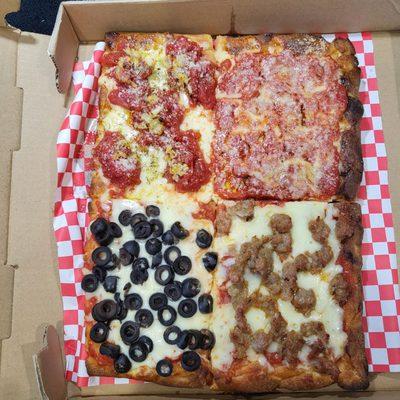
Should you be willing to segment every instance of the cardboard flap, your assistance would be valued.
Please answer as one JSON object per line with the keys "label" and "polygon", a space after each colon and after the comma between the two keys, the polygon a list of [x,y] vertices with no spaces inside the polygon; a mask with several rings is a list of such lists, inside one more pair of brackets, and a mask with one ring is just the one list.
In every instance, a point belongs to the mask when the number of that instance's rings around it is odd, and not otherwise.
{"label": "cardboard flap", "polygon": [[66,382],[64,378],[64,369],[62,353],[59,339],[56,330],[53,326],[50,325],[45,328],[43,339],[43,348],[36,354],[33,357],[35,371],[40,393],[43,399],[56,400],[63,400],[67,398],[67,389]]}
{"label": "cardboard flap", "polygon": [[77,56],[79,41],[66,11],[61,3],[57,16],[52,36],[49,43],[48,54],[54,64],[56,69],[55,76],[57,89],[61,93],[65,93],[68,89],[71,78],[73,66]]}
{"label": "cardboard flap", "polygon": [[12,306],[14,277],[14,268],[7,266],[2,266],[0,269],[0,280],[1,284],[0,297],[0,303],[2,308],[2,312],[0,314],[0,340],[2,340],[11,337]]}

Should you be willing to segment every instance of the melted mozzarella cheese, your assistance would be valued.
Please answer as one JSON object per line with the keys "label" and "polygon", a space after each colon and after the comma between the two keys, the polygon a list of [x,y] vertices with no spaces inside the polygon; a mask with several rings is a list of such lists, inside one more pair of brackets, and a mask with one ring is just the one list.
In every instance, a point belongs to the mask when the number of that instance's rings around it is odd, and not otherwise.
{"label": "melted mozzarella cheese", "polygon": [[128,110],[124,108],[117,105],[112,105],[111,109],[106,112],[101,121],[102,126],[104,130],[108,131],[119,132],[123,135],[126,140],[131,141],[137,136],[139,132],[130,126],[130,114]]}
{"label": "melted mozzarella cheese", "polygon": [[270,329],[270,320],[266,315],[264,311],[258,308],[252,307],[245,314],[247,322],[251,328],[252,332],[256,332],[258,330],[262,330],[268,332]]}

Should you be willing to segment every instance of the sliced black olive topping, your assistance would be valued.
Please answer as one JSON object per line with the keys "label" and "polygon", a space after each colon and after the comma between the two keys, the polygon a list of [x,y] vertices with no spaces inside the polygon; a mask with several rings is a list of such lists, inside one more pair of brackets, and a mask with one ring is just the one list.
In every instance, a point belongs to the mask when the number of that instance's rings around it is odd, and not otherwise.
{"label": "sliced black olive topping", "polygon": [[120,292],[116,292],[114,295],[114,299],[117,303],[117,305],[120,300]]}
{"label": "sliced black olive topping", "polygon": [[93,235],[96,235],[103,232],[107,231],[108,227],[108,221],[103,218],[97,218],[96,220],[92,222],[90,226],[90,230]]}
{"label": "sliced black olive topping", "polygon": [[128,345],[135,342],[139,337],[140,331],[140,327],[139,323],[132,321],[126,321],[121,325],[120,330],[120,335],[123,342]]}
{"label": "sliced black olive topping", "polygon": [[152,228],[148,221],[142,221],[137,223],[133,226],[133,232],[136,239],[146,239],[150,236],[152,232]]}
{"label": "sliced black olive topping", "polygon": [[130,254],[135,258],[139,256],[140,248],[138,243],[134,240],[129,240],[131,241],[128,241],[123,244],[123,248]]}
{"label": "sliced black olive topping", "polygon": [[120,238],[122,235],[122,231],[118,224],[114,222],[111,222],[109,225],[112,235],[116,238]]}
{"label": "sliced black olive topping", "polygon": [[153,341],[147,336],[141,336],[138,340],[138,342],[143,343],[147,348],[148,353],[152,352],[153,348]]}
{"label": "sliced black olive topping", "polygon": [[94,237],[97,242],[100,246],[107,246],[113,242],[114,237],[112,233],[111,229],[107,224],[107,229],[103,231],[97,232],[99,233],[94,234]]}
{"label": "sliced black olive topping", "polygon": [[108,271],[109,270],[113,270],[120,265],[120,261],[117,255],[116,254],[112,254],[111,258],[111,262],[103,267],[105,269]]}
{"label": "sliced black olive topping", "polygon": [[163,293],[155,293],[151,295],[149,299],[149,304],[150,308],[154,310],[158,310],[161,308],[166,306],[168,302],[167,296]]}
{"label": "sliced black olive topping", "polygon": [[97,289],[99,282],[99,278],[94,274],[88,274],[83,277],[81,284],[82,290],[86,291],[87,292],[93,292]]}
{"label": "sliced black olive topping", "polygon": [[139,323],[141,327],[146,328],[152,325],[154,319],[153,315],[151,311],[146,309],[141,309],[137,311],[135,315],[135,321]]}
{"label": "sliced black olive topping", "polygon": [[140,295],[136,293],[133,293],[126,296],[125,295],[124,303],[125,307],[130,310],[138,310],[142,307],[143,303],[143,301]]}
{"label": "sliced black olive topping", "polygon": [[161,252],[160,252],[156,254],[152,257],[151,265],[151,269],[152,267],[153,269],[159,266],[161,263],[163,259],[163,256]]}
{"label": "sliced black olive topping", "polygon": [[183,239],[189,236],[189,231],[184,228],[178,220],[177,222],[173,223],[171,227],[171,231],[175,237],[179,239]]}
{"label": "sliced black olive topping", "polygon": [[213,310],[213,299],[211,295],[209,294],[202,294],[198,299],[198,307],[200,312],[204,314],[207,314],[212,312]]}
{"label": "sliced black olive topping", "polygon": [[199,332],[201,332],[202,336],[201,344],[200,345],[202,349],[207,350],[211,349],[214,347],[215,341],[215,337],[213,333],[209,330],[207,329],[203,329]]}
{"label": "sliced black olive topping", "polygon": [[138,267],[134,267],[130,275],[130,279],[132,283],[138,285],[142,285],[148,278],[148,273],[146,269],[141,269]]}
{"label": "sliced black olive topping", "polygon": [[102,322],[98,322],[93,325],[93,326],[90,331],[90,336],[91,340],[97,343],[99,343],[104,342],[107,338],[109,330],[108,326],[104,323]]}
{"label": "sliced black olive topping", "polygon": [[123,247],[119,249],[119,257],[120,261],[123,266],[126,266],[132,263],[133,259],[132,255],[125,249]]}
{"label": "sliced black olive topping", "polygon": [[173,263],[173,269],[176,274],[180,275],[184,275],[188,273],[191,269],[192,265],[192,263],[189,257],[185,256],[179,256]]}
{"label": "sliced black olive topping", "polygon": [[174,273],[168,265],[162,265],[156,269],[154,277],[157,283],[158,283],[163,286],[167,285],[170,282],[174,279]]}
{"label": "sliced black olive topping", "polygon": [[197,232],[196,237],[196,243],[199,247],[204,249],[210,247],[211,244],[213,239],[212,235],[204,229],[201,229]]}
{"label": "sliced black olive topping", "polygon": [[173,281],[175,282],[169,284],[165,286],[164,291],[164,292],[171,300],[176,301],[182,296],[182,287],[181,282],[177,281]]}
{"label": "sliced black olive topping", "polygon": [[164,232],[164,226],[162,222],[158,219],[150,219],[149,222],[152,228],[152,235],[155,237],[160,237]]}
{"label": "sliced black olive topping", "polygon": [[147,357],[148,353],[148,349],[146,345],[142,342],[137,342],[132,344],[129,349],[129,356],[136,362],[143,362]]}
{"label": "sliced black olive topping", "polygon": [[172,362],[166,359],[164,359],[159,361],[158,361],[156,365],[156,371],[158,374],[159,375],[163,377],[167,377],[171,375],[173,371],[173,367]]}
{"label": "sliced black olive topping", "polygon": [[169,326],[164,332],[163,337],[166,343],[173,345],[177,344],[180,336],[181,334],[181,330],[179,327],[175,326]]}
{"label": "sliced black olive topping", "polygon": [[143,257],[141,257],[133,261],[132,268],[133,269],[137,268],[138,269],[143,270],[147,270],[149,267],[149,263],[147,259]]}
{"label": "sliced black olive topping", "polygon": [[123,290],[124,292],[128,292],[132,286],[131,282],[128,282],[124,285]]}
{"label": "sliced black olive topping", "polygon": [[147,221],[147,217],[142,213],[135,213],[131,218],[131,219],[130,223],[132,227],[138,223],[140,222]]}
{"label": "sliced black olive topping", "polygon": [[171,231],[172,230],[169,230],[163,233],[161,238],[163,243],[166,245],[171,245],[176,244],[177,240],[176,239]]}
{"label": "sliced black olive topping", "polygon": [[182,293],[184,297],[191,298],[196,296],[200,291],[201,290],[201,286],[200,281],[196,278],[186,278],[186,279],[182,281]]}
{"label": "sliced black olive topping", "polygon": [[176,343],[178,347],[182,350],[184,350],[188,346],[190,338],[190,334],[188,330],[183,330],[179,336],[177,343]]}
{"label": "sliced black olive topping", "polygon": [[106,268],[98,266],[94,266],[93,271],[92,269],[93,274],[97,277],[100,282],[103,282],[107,274]]}
{"label": "sliced black olive topping", "polygon": [[181,250],[176,246],[169,246],[164,252],[164,258],[167,264],[172,265],[176,259],[180,256],[181,256]]}
{"label": "sliced black olive topping", "polygon": [[103,284],[104,290],[107,292],[111,293],[115,293],[117,289],[117,283],[119,278],[116,276],[107,276],[104,281]]}
{"label": "sliced black olive topping", "polygon": [[111,299],[107,299],[95,304],[92,310],[92,315],[95,320],[101,322],[109,321],[115,317],[117,313],[117,303]]}
{"label": "sliced black olive topping", "polygon": [[207,271],[210,272],[214,270],[217,264],[218,260],[218,254],[215,252],[209,252],[205,253],[202,259],[203,263],[204,266]]}
{"label": "sliced black olive topping", "polygon": [[153,205],[150,205],[145,208],[145,212],[148,217],[156,217],[160,215],[160,210],[157,206]]}
{"label": "sliced black olive topping", "polygon": [[185,318],[189,318],[193,316],[196,313],[197,309],[197,305],[195,301],[191,299],[184,299],[179,303],[178,308],[178,314]]}
{"label": "sliced black olive topping", "polygon": [[129,359],[125,354],[121,353],[115,361],[114,363],[114,367],[117,373],[124,373],[128,372],[131,368],[132,365],[130,360]]}
{"label": "sliced black olive topping", "polygon": [[162,244],[160,240],[156,238],[151,238],[147,240],[145,244],[145,248],[148,254],[153,255],[154,255],[160,252],[162,248]]}
{"label": "sliced black olive topping", "polygon": [[112,255],[111,251],[108,247],[104,246],[100,246],[93,250],[91,257],[93,262],[97,265],[100,266],[104,266],[108,264],[111,260]]}
{"label": "sliced black olive topping", "polygon": [[121,321],[125,319],[127,315],[127,311],[128,311],[126,307],[124,306],[124,302],[121,300],[119,300],[117,304],[117,313],[115,318]]}
{"label": "sliced black olive topping", "polygon": [[120,346],[112,343],[107,342],[100,344],[100,348],[99,350],[100,354],[104,355],[113,359],[117,359],[120,353]]}
{"label": "sliced black olive topping", "polygon": [[174,308],[168,305],[158,310],[157,315],[159,320],[161,324],[165,326],[169,326],[173,324],[177,318],[177,314]]}
{"label": "sliced black olive topping", "polygon": [[198,369],[200,367],[201,363],[201,359],[199,355],[196,352],[192,351],[187,351],[182,354],[181,363],[182,368],[186,370],[187,371],[194,371]]}
{"label": "sliced black olive topping", "polygon": [[201,347],[202,340],[203,336],[200,331],[196,330],[189,330],[189,339],[188,346],[190,350],[195,350]]}
{"label": "sliced black olive topping", "polygon": [[128,226],[130,223],[132,215],[132,212],[129,210],[124,210],[119,214],[118,218],[118,222],[119,221],[121,225],[126,226]]}

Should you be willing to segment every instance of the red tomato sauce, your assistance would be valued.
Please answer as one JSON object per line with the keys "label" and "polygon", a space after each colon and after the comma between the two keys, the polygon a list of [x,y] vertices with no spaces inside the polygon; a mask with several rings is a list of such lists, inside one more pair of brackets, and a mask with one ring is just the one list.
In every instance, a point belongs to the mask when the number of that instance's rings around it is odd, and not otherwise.
{"label": "red tomato sauce", "polygon": [[199,208],[198,212],[192,213],[192,217],[196,219],[207,219],[213,222],[215,221],[216,215],[217,206],[215,205],[217,204],[212,201],[208,203],[198,202]]}

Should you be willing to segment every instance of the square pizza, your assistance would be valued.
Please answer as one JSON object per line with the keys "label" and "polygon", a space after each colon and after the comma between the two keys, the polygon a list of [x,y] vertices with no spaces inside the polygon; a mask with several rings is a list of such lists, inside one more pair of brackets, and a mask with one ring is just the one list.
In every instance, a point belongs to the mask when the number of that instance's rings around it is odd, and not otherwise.
{"label": "square pizza", "polygon": [[335,383],[348,390],[364,389],[368,386],[361,321],[362,295],[360,275],[362,227],[359,206],[353,202],[363,173],[358,126],[363,109],[358,99],[359,71],[351,42],[339,39],[331,43],[316,35],[217,36],[157,33],[107,33],[99,87],[99,113],[97,134],[92,153],[90,224],[86,238],[82,288],[86,293],[85,319],[87,356],[86,364],[89,375],[127,377],[179,387],[206,387],[222,391],[261,392],[283,388],[293,390],[317,388]]}

